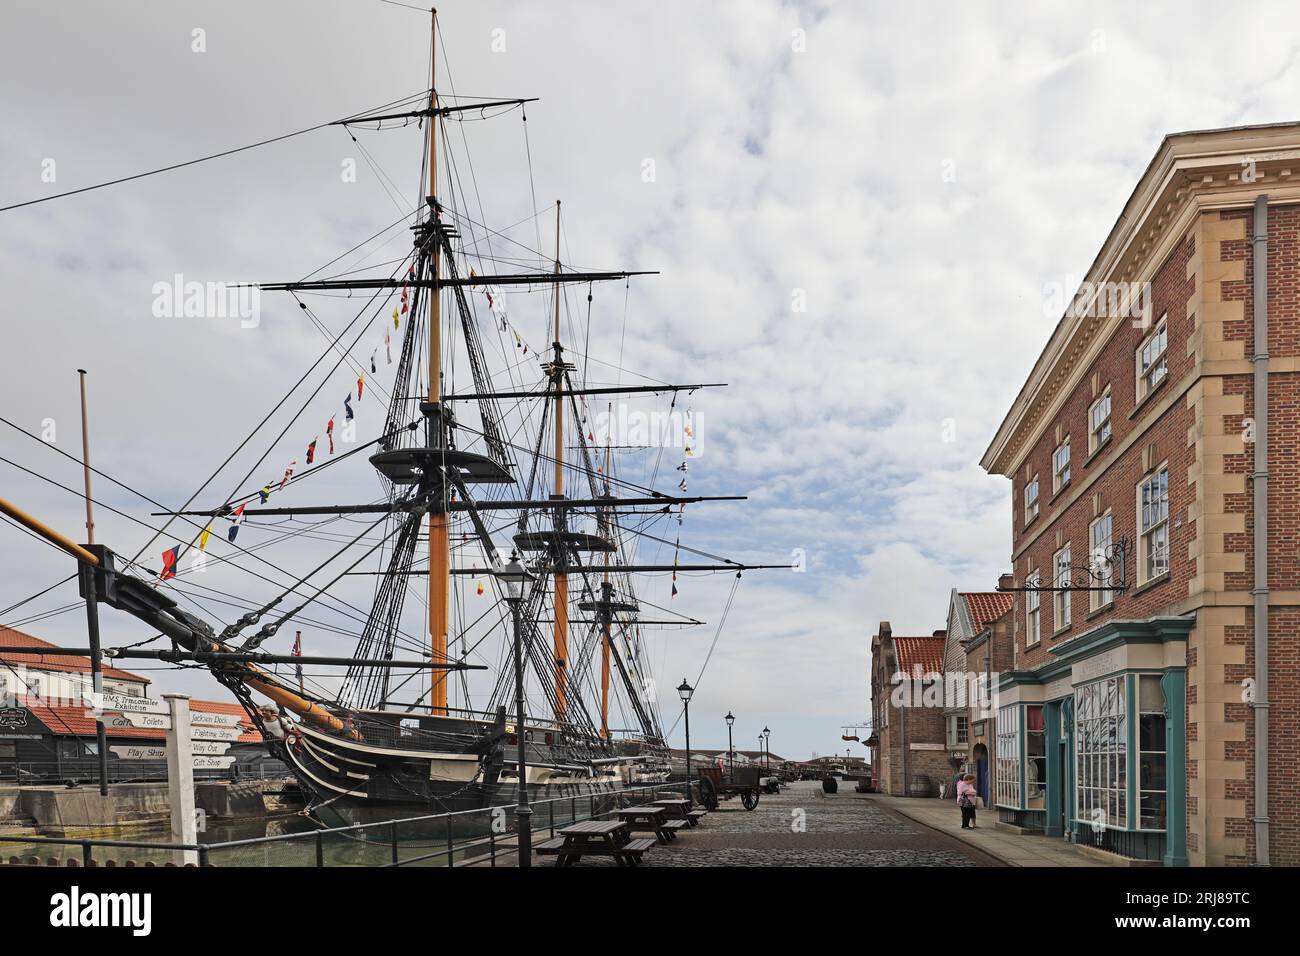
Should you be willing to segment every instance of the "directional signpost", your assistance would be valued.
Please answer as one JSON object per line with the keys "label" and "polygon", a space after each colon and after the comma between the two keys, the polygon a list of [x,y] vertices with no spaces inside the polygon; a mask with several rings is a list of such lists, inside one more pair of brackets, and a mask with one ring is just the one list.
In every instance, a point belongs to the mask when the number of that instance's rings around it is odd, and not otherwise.
{"label": "directional signpost", "polygon": [[83,692],[83,701],[86,706],[99,713],[107,711],[166,715],[170,712],[165,702],[146,698],[110,693],[101,693]]}
{"label": "directional signpost", "polygon": [[171,729],[170,716],[147,713],[125,712],[104,712],[102,718],[106,729],[127,729],[136,728],[160,730],[166,731]]}
{"label": "directional signpost", "polygon": [[[132,745],[115,745],[108,748],[121,760],[156,760],[165,758],[167,752],[164,747],[138,746]],[[112,726],[106,721],[106,726]]]}
{"label": "directional signpost", "polygon": [[[236,759],[227,751],[245,732],[241,715],[192,711],[188,695],[164,695],[163,701],[119,694],[86,692],[83,696],[84,703],[109,730],[150,730],[166,732],[166,747],[159,747],[150,743],[115,745],[108,749],[122,760],[167,760],[171,810],[171,840],[176,843],[195,844],[197,840],[193,772],[197,770],[228,769]],[[177,851],[177,863],[197,863],[196,851]]]}
{"label": "directional signpost", "polygon": [[[194,783],[193,779],[194,759],[191,753],[191,721],[189,697],[185,695],[164,695],[170,707],[171,728],[167,734],[166,752],[171,810],[171,838],[174,843],[193,844],[197,842]],[[198,862],[196,850],[177,851],[179,865]]]}

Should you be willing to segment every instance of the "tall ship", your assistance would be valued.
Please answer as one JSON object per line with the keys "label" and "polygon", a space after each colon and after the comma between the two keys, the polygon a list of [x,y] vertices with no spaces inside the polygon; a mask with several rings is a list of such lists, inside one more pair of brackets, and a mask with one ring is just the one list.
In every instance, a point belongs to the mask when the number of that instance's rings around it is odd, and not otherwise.
{"label": "tall ship", "polygon": [[[724,498],[688,494],[695,431],[689,396],[718,383],[674,384],[633,377],[594,360],[574,330],[590,329],[593,290],[611,282],[620,294],[641,271],[580,269],[564,261],[562,206],[531,211],[530,220],[546,219],[547,259],[478,219],[467,158],[451,150],[450,125],[470,118],[488,121],[525,109],[532,100],[458,97],[439,92],[438,65],[443,40],[433,13],[430,88],[413,97],[337,121],[349,131],[421,127],[420,200],[396,228],[410,233],[409,252],[374,267],[379,241],[360,244],[306,280],[259,283],[261,293],[284,293],[310,316],[312,296],[351,298],[360,308],[303,381],[303,389],[348,377],[345,420],[330,422],[270,483],[253,469],[225,501],[203,501],[207,485],[179,509],[153,513],[166,521],[152,540],[178,540],[157,568],[138,555],[128,562],[103,545],[78,546],[84,596],[144,619],[173,644],[159,659],[203,664],[239,700],[273,754],[285,762],[310,798],[309,810],[328,823],[355,823],[512,804],[518,791],[520,735],[526,750],[526,783],[532,799],[581,796],[667,778],[668,748],[659,697],[649,661],[643,629],[701,623],[641,596],[646,574],[676,582],[680,572],[739,575],[752,566],[682,545],[684,509]],[[337,519],[364,530],[326,555],[269,601],[249,602],[232,624],[214,624],[179,603],[186,554],[239,562],[261,548],[241,527]],[[326,681],[305,681],[287,643],[333,589],[361,578],[374,583],[372,602],[356,619],[355,646]],[[337,466],[358,483],[378,481],[379,493],[358,504],[307,500],[314,476]],[[335,440],[362,401],[372,408],[383,399],[383,423],[336,455]],[[668,406],[636,443],[614,426],[629,401]],[[545,316],[548,342],[532,343],[517,316],[529,310],[531,331]],[[646,465],[634,481],[621,464],[639,452]],[[272,437],[266,453],[283,454],[283,432]]]}

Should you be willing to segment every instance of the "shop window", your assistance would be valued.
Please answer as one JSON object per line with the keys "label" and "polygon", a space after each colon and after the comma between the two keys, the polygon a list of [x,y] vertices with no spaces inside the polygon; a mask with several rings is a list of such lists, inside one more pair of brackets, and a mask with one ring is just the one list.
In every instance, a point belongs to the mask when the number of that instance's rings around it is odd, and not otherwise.
{"label": "shop window", "polygon": [[1076,803],[1075,820],[1087,826],[1125,828],[1128,820],[1127,791],[1127,738],[1125,677],[1116,676],[1076,688],[1075,699]]}
{"label": "shop window", "polygon": [[1032,809],[1043,809],[1046,805],[1046,753],[1044,711],[1042,705],[1028,705],[1025,712],[1026,722],[1026,794],[1025,807]]}
{"label": "shop window", "polygon": [[997,716],[996,765],[996,805],[1021,809],[1019,707],[1013,705],[1000,709]]}
{"label": "shop window", "polygon": [[1166,769],[1166,723],[1165,702],[1160,677],[1155,675],[1142,675],[1138,679],[1139,816],[1140,829],[1163,830],[1166,826],[1167,792]]}

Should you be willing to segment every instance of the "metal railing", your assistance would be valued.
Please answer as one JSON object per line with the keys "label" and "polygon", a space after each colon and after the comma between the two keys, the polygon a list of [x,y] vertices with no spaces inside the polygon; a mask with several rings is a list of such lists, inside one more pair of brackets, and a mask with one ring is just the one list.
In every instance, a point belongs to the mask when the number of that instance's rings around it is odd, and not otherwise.
{"label": "metal railing", "polygon": [[[54,846],[75,846],[81,848],[81,867],[92,867],[100,864],[94,859],[94,850],[99,849],[138,849],[155,853],[161,851],[175,855],[189,851],[196,854],[199,861],[198,865],[203,866],[206,847],[199,844],[181,844],[123,840],[21,836],[0,836],[0,848],[7,844],[15,844],[27,847]],[[116,861],[108,861],[107,866],[116,866]],[[37,858],[38,865],[46,862]],[[0,859],[7,855],[0,852]],[[134,860],[126,865],[134,866]],[[33,858],[28,853],[25,858]],[[73,865],[70,859],[67,865]]]}
{"label": "metal railing", "polygon": [[[334,865],[393,867],[417,865],[444,865],[448,867],[483,865],[495,867],[501,854],[518,852],[516,807],[512,804],[324,829],[303,833],[253,838],[206,845],[200,865],[221,865],[227,856],[233,865],[250,865],[250,851],[265,850],[262,865],[326,867],[328,859]],[[658,798],[659,793],[689,797],[687,784],[682,781],[531,801],[533,835],[548,832],[552,837],[561,827],[611,814],[618,809]],[[424,851],[404,856],[411,850]]]}
{"label": "metal railing", "polygon": [[[186,853],[193,854],[198,866],[307,866],[320,868],[330,865],[396,867],[416,865],[461,866],[497,866],[500,857],[517,853],[517,820],[513,804],[308,831],[204,844],[65,837],[0,836],[0,859],[10,856],[2,851],[7,844],[25,848],[19,859],[33,859],[31,850],[43,847],[80,847],[82,866],[121,865],[96,859],[96,850],[139,850],[184,861]],[[660,795],[691,796],[687,783],[680,781],[532,801],[532,834],[554,836],[561,827],[613,814],[617,809],[659,799]],[[124,865],[138,865],[132,859]]]}

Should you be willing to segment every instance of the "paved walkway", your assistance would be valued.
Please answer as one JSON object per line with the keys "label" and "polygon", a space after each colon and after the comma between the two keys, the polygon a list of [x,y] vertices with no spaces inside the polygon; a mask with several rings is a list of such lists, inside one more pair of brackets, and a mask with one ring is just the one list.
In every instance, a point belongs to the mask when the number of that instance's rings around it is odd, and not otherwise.
{"label": "paved walkway", "polygon": [[[1002,865],[998,859],[970,845],[853,792],[852,783],[841,783],[838,794],[824,795],[818,782],[797,782],[778,795],[763,794],[755,811],[744,811],[738,798],[723,802],[718,809],[669,844],[656,846],[644,856],[645,867],[783,866],[909,866],[962,867]],[[609,860],[589,856],[579,866],[613,865]],[[549,864],[549,860],[538,858],[535,865]]]}
{"label": "paved walkway", "polygon": [[1018,834],[998,829],[995,825],[996,811],[981,809],[977,812],[977,829],[964,831],[960,827],[960,812],[952,800],[892,797],[882,794],[872,794],[866,798],[874,805],[892,810],[928,827],[932,828],[979,849],[1011,866],[1034,867],[1053,866],[1086,867],[1121,865],[1119,861],[1112,863],[1077,846],[1056,838]]}

